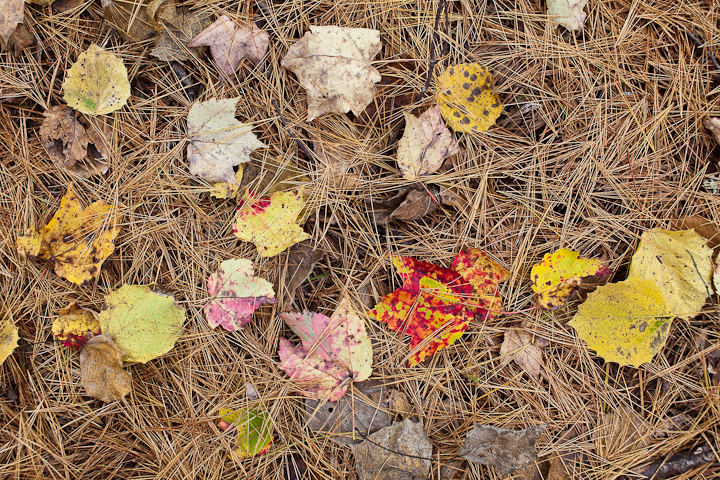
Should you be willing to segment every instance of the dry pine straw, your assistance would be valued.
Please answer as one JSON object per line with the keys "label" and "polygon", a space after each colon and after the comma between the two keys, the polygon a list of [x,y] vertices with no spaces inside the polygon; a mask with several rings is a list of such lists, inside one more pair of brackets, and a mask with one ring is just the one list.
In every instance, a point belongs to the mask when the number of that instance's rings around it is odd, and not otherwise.
{"label": "dry pine straw", "polygon": [[[0,55],[0,89],[17,88],[26,98],[0,104],[0,281],[2,314],[18,324],[22,344],[0,369],[0,478],[283,478],[283,464],[303,461],[314,479],[355,478],[352,454],[302,428],[302,401],[278,366],[277,338],[289,332],[268,306],[239,334],[211,330],[202,316],[206,277],[223,260],[234,257],[254,258],[260,275],[279,283],[288,256],[258,259],[253,246],[236,241],[230,229],[235,202],[209,199],[208,185],[189,175],[185,154],[185,118],[192,100],[169,64],[148,58],[149,44],[123,41],[104,22],[98,1],[65,13],[28,4],[26,22],[39,45],[21,53]],[[591,1],[585,30],[575,35],[549,25],[540,2],[450,2],[447,63],[479,61],[493,72],[505,112],[488,134],[456,135],[463,151],[427,183],[457,187],[469,202],[466,208],[441,210],[427,219],[380,228],[367,216],[367,199],[388,197],[404,186],[386,144],[409,101],[424,85],[436,4],[426,1],[329,2],[275,1],[259,7],[251,2],[208,0],[194,5],[199,11],[246,20],[249,11],[272,35],[265,74],[242,65],[240,81],[222,82],[211,60],[205,57],[184,64],[205,98],[241,96],[238,117],[253,123],[268,148],[255,157],[258,163],[279,156],[311,175],[314,169],[279,122],[270,101],[276,98],[290,129],[305,138],[320,131],[338,132],[337,143],[353,145],[362,182],[352,190],[335,189],[325,178],[314,177],[311,187],[314,216],[306,227],[326,256],[297,295],[294,307],[330,312],[342,290],[379,295],[400,284],[389,263],[390,254],[411,255],[446,265],[462,247],[482,247],[513,273],[501,290],[508,312],[525,309],[533,305],[527,279],[530,266],[551,250],[566,246],[592,256],[605,256],[621,280],[640,233],[686,214],[718,219],[720,200],[701,186],[705,178],[716,174],[720,150],[701,126],[704,118],[719,114],[720,74],[684,31],[703,39],[708,52],[720,51],[719,7],[710,0]],[[407,339],[369,320],[375,355],[374,375],[404,391],[435,447],[434,478],[475,422],[511,428],[549,423],[537,446],[544,457],[560,450],[562,432],[573,425],[586,432],[569,444],[572,451],[586,454],[581,470],[590,478],[613,478],[649,459],[718,439],[718,384],[708,370],[707,354],[717,349],[718,319],[710,307],[694,320],[675,321],[668,344],[652,363],[639,370],[608,365],[589,353],[565,323],[574,311],[572,307],[550,314],[515,314],[472,324],[465,336],[424,365],[406,369]],[[172,352],[145,365],[131,365],[135,388],[128,402],[105,405],[82,396],[77,354],[53,342],[49,326],[60,308],[75,300],[98,310],[104,296],[124,283],[151,284],[174,295],[189,313],[182,338]],[[101,118],[112,126],[110,173],[86,182],[53,166],[37,137],[44,109],[62,102],[61,82],[71,63],[93,41],[123,57],[133,83],[133,96],[123,110]],[[291,44],[314,24],[375,28],[382,32],[383,50],[375,63],[384,77],[373,104],[360,118],[328,116],[307,125],[305,93],[278,63]],[[86,205],[98,199],[118,205],[126,215],[115,253],[106,261],[96,286],[76,288],[39,263],[19,261],[13,241],[31,223],[47,222],[72,183]],[[254,383],[274,420],[275,442],[267,455],[235,464],[227,455],[232,439],[217,434],[217,410],[245,406],[244,382]],[[600,415],[624,407],[634,410],[652,426],[683,410],[696,420],[688,431],[654,441],[650,448],[605,449],[597,433]],[[525,320],[549,332],[551,340],[540,382],[533,382],[514,364],[502,367],[497,359],[504,330]],[[465,478],[499,478],[491,468],[464,464],[458,474]],[[710,478],[720,470],[716,462],[683,478]],[[361,135],[351,139],[348,123],[355,122]],[[432,104],[432,88],[418,111]],[[697,337],[704,335],[709,342],[699,349]]]}

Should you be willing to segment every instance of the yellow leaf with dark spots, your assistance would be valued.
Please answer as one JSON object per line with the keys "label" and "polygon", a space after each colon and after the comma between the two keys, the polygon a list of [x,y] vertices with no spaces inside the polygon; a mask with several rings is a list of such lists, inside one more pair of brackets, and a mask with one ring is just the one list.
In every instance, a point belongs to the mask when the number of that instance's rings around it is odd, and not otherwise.
{"label": "yellow leaf with dark spots", "polygon": [[9,318],[0,320],[0,365],[12,354],[17,345],[19,338],[17,328]]}
{"label": "yellow leaf with dark spots", "polygon": [[447,123],[453,130],[466,133],[485,132],[493,125],[502,112],[502,106],[498,96],[493,90],[493,79],[487,68],[474,64],[460,64],[448,67],[439,79],[439,93],[437,101],[440,106],[441,112]]}

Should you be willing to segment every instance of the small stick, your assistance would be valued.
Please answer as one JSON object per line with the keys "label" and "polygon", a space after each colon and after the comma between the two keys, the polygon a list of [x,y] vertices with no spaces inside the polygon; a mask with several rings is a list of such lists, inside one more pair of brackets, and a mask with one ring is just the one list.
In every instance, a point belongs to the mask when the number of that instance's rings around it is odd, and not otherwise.
{"label": "small stick", "polygon": [[685,31],[686,35],[690,37],[694,42],[698,48],[702,48],[704,52],[709,58],[715,66],[717,70],[720,70],[720,64],[715,57],[703,44],[698,38],[688,31]]}
{"label": "small stick", "polygon": [[303,152],[306,157],[308,161],[314,163],[314,158],[303,141],[300,140],[288,126],[286,121],[282,113],[276,100],[272,98],[271,102],[283,126],[287,131],[289,135],[296,143]]}
{"label": "small stick", "polygon": [[715,454],[713,448],[708,443],[702,446],[691,450],[678,453],[652,463],[643,471],[637,476],[631,477],[637,479],[663,479],[683,473],[687,472],[702,465],[716,460]]}

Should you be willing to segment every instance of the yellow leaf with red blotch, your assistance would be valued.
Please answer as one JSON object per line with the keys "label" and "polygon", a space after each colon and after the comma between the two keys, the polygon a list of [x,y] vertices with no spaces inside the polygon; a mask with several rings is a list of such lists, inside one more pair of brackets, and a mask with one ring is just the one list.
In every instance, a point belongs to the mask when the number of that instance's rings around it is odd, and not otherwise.
{"label": "yellow leaf with red blotch", "polygon": [[62,198],[60,208],[48,224],[38,230],[31,226],[23,237],[17,238],[17,249],[21,257],[36,257],[44,261],[53,260],[55,273],[60,276],[77,285],[87,286],[93,280],[98,278],[102,264],[114,250],[114,241],[119,231],[119,216],[115,208],[99,201],[92,204],[84,211],[71,187],[67,189],[66,195]]}
{"label": "yellow leaf with red blotch", "polygon": [[236,411],[225,409],[220,409],[221,420],[218,426],[224,432],[237,432],[236,448],[233,452],[238,459],[243,459],[266,453],[268,451],[273,439],[272,432],[272,423],[266,410],[261,406],[249,407]]}
{"label": "yellow leaf with red blotch", "polygon": [[473,248],[459,253],[452,264],[453,269],[472,285],[475,296],[473,303],[487,310],[487,319],[498,315],[502,309],[502,300],[499,294],[499,284],[505,281],[509,275],[508,271],[489,257],[486,253],[479,249]]}
{"label": "yellow leaf with red blotch", "polygon": [[411,336],[409,361],[409,365],[413,366],[442,349],[450,345],[464,333],[475,312],[486,314],[485,310],[468,304],[468,300],[473,298],[473,287],[457,272],[409,257],[396,257],[392,259],[405,285],[384,297],[381,302],[367,314],[386,323],[394,330]]}
{"label": "yellow leaf with red blotch", "polygon": [[442,115],[449,126],[455,131],[468,133],[485,132],[493,125],[502,112],[502,106],[499,98],[493,90],[493,79],[488,69],[477,64],[460,64],[449,67],[439,78],[439,93],[437,101],[440,106]]}
{"label": "yellow leaf with red blotch", "polygon": [[89,339],[101,333],[100,324],[91,310],[81,308],[77,302],[73,302],[69,306],[64,308],[59,311],[59,317],[53,321],[52,328],[52,332],[55,337],[62,341],[64,346],[80,349],[86,344]]}
{"label": "yellow leaf with red blotch", "polygon": [[538,304],[541,309],[551,310],[559,308],[580,286],[584,277],[595,276],[607,276],[613,272],[602,265],[600,260],[579,258],[579,253],[566,249],[561,249],[553,253],[546,254],[541,263],[532,267],[531,273],[532,289],[538,296]]}
{"label": "yellow leaf with red blotch", "polygon": [[300,215],[306,205],[301,191],[296,190],[289,192],[274,192],[270,198],[259,199],[249,191],[238,209],[233,230],[236,236],[241,240],[254,242],[261,257],[273,257],[293,245],[311,237],[298,225]]}

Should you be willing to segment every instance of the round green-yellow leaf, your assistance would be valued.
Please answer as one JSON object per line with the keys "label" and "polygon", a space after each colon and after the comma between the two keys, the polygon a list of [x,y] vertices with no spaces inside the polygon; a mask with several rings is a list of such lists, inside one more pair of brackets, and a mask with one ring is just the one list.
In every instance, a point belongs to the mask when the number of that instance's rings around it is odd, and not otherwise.
{"label": "round green-yellow leaf", "polygon": [[68,71],[63,84],[64,98],[69,106],[81,112],[95,116],[110,113],[123,107],[130,96],[130,85],[126,68],[121,59],[114,55],[93,44],[86,51],[79,55],[77,60]]}
{"label": "round green-yellow leaf", "polygon": [[661,290],[653,281],[633,276],[625,281],[601,286],[594,292],[589,294],[587,300],[579,306],[577,313],[569,323],[577,332],[579,337],[587,343],[588,347],[596,351],[605,361],[637,367],[651,360],[664,346],[667,339],[673,316]]}
{"label": "round green-yellow leaf", "polygon": [[185,318],[185,310],[176,305],[172,296],[155,293],[146,286],[126,285],[106,296],[104,308],[98,316],[102,333],[110,336],[113,340],[125,353],[124,360],[144,363],[166,353],[171,350],[180,334]]}

